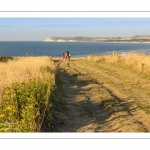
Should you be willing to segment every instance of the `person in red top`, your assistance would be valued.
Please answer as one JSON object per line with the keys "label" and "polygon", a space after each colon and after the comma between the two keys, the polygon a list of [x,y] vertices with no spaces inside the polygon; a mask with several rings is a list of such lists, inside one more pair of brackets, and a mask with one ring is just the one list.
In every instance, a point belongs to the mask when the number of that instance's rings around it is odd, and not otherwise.
{"label": "person in red top", "polygon": [[63,61],[66,59],[66,55],[63,53],[62,57]]}

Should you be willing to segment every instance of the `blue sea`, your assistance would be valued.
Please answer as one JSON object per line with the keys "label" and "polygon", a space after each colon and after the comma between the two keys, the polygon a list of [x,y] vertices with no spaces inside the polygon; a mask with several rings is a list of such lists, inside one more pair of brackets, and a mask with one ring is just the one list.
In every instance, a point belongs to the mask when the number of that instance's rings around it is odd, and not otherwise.
{"label": "blue sea", "polygon": [[71,53],[72,57],[85,57],[89,55],[105,55],[110,54],[114,51],[115,51],[120,54],[124,54],[130,52],[143,51],[147,54],[149,54],[150,52],[150,44],[142,43],[102,43],[82,42],[16,42],[12,41],[14,42],[0,42],[0,56],[48,56],[61,57],[64,52],[68,51]]}

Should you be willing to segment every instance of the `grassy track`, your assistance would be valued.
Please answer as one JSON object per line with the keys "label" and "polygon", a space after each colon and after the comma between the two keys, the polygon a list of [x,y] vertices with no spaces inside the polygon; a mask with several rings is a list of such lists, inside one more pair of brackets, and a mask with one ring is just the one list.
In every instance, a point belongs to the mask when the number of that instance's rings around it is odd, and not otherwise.
{"label": "grassy track", "polygon": [[61,98],[65,101],[65,105],[69,110],[63,113],[62,113],[65,119],[63,121],[63,125],[55,129],[55,131],[64,132],[72,131],[73,132],[150,132],[150,122],[149,113],[150,103],[149,105],[150,97],[149,93],[150,80],[143,77],[135,72],[135,73],[128,69],[111,64],[102,62],[96,62],[86,59],[73,59],[69,63],[69,68],[66,62],[59,61],[55,62],[58,66],[58,70],[59,76],[62,82],[63,91],[66,96]]}

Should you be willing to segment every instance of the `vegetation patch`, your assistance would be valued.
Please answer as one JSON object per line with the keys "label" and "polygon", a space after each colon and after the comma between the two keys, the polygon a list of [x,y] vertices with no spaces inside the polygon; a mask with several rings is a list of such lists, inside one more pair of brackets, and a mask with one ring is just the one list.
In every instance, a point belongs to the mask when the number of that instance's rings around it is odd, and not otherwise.
{"label": "vegetation patch", "polygon": [[[4,87],[2,99],[2,102],[0,106],[1,120],[1,124],[0,129],[1,127],[1,132],[7,131],[16,132],[35,132],[40,130],[40,128],[44,114],[45,116],[46,107],[49,107],[53,104],[49,102],[49,96],[53,90],[53,86],[50,79],[46,81],[39,78],[35,78],[33,79],[26,83],[14,83],[9,87]],[[12,123],[13,125],[16,124],[12,128]]]}
{"label": "vegetation patch", "polygon": [[[55,74],[55,68],[50,61],[49,57],[41,57],[37,58],[33,57],[31,58],[21,58],[16,61],[9,63],[1,65],[0,76],[2,80],[0,80],[1,85],[0,86],[0,132],[41,132],[41,130],[44,130],[43,122],[45,119],[51,121],[51,114],[47,115],[48,110],[52,107],[52,96],[55,90],[54,86]],[[18,69],[18,65],[20,68],[22,69]],[[16,80],[16,82],[12,81]]]}
{"label": "vegetation patch", "polygon": [[15,58],[8,56],[0,56],[0,62],[7,62],[9,60],[13,60]]}

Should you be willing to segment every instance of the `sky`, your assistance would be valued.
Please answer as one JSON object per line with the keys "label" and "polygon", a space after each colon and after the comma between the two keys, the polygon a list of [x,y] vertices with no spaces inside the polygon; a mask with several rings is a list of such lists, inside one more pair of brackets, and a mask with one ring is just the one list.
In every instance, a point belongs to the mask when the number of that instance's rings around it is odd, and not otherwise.
{"label": "sky", "polygon": [[0,41],[44,41],[45,38],[52,37],[73,37],[77,36],[96,37],[125,37],[137,35],[150,35],[150,18],[137,18],[139,17],[133,18],[112,18],[114,17],[106,18],[87,18],[89,17],[81,18],[59,18],[55,17],[57,18],[0,18]]}

